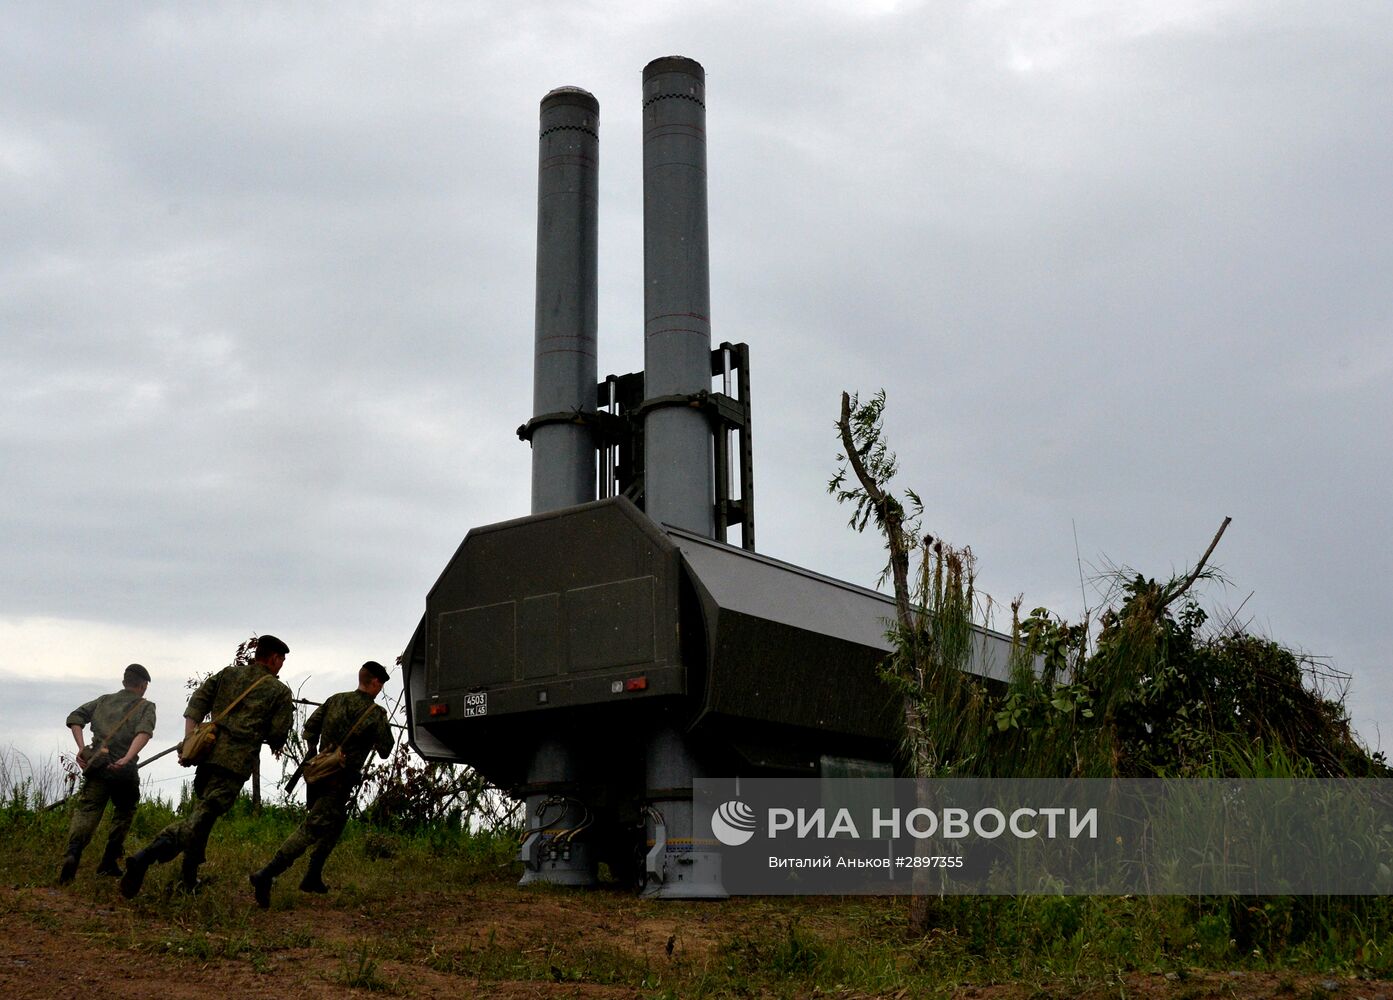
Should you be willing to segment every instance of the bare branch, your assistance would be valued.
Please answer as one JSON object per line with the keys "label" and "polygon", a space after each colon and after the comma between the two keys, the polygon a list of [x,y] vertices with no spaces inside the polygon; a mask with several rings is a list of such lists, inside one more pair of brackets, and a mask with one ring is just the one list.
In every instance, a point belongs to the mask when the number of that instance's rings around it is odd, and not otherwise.
{"label": "bare branch", "polygon": [[1208,547],[1191,573],[1177,590],[1167,596],[1161,607],[1168,606],[1184,594],[1200,576],[1208,559],[1215,549],[1226,529],[1233,518],[1226,516]]}

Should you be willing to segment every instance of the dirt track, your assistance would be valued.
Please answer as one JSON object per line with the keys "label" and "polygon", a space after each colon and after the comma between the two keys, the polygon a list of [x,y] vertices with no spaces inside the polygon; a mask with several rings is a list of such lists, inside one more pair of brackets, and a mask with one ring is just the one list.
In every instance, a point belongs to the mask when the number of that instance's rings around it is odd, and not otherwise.
{"label": "dirt track", "polygon": [[[417,901],[415,909],[405,904],[379,920],[357,907],[336,905],[335,898],[292,897],[295,908],[262,913],[248,908],[249,933],[272,944],[248,957],[199,956],[178,943],[195,928],[173,921],[161,926],[116,896],[112,885],[110,905],[91,906],[91,900],[60,888],[0,888],[0,998],[19,1000],[57,997],[105,1000],[225,996],[231,998],[315,998],[372,994],[345,984],[368,960],[378,995],[421,997],[560,998],[629,998],[643,995],[634,987],[586,983],[477,978],[446,971],[452,954],[478,953],[482,949],[544,953],[548,936],[556,930],[582,935],[637,956],[646,951],[668,963],[679,953],[671,918],[616,920],[612,913],[593,913],[577,899],[526,893],[502,900],[455,892]],[[404,948],[393,937],[394,929],[423,923],[436,928],[429,943]],[[313,944],[287,947],[274,943],[294,938],[312,926]],[[208,935],[214,948],[238,933]],[[400,960],[395,952],[415,951],[419,960]],[[170,947],[161,953],[161,929]]]}
{"label": "dirt track", "polygon": [[[676,913],[611,894],[602,898],[496,890],[442,891],[395,905],[390,913],[371,914],[348,899],[282,895],[270,913],[250,909],[231,918],[232,932],[206,935],[188,921],[161,919],[119,899],[111,885],[90,895],[54,888],[0,888],[0,997],[27,1000],[56,997],[89,1000],[228,998],[313,998],[378,995],[430,998],[627,998],[685,994],[679,977],[663,973],[713,960],[723,936],[760,917],[759,904],[740,901]],[[1132,974],[1106,986],[1090,986],[1086,995],[1200,1000],[1204,998],[1359,998],[1393,1000],[1393,983],[1247,972],[1185,975]],[[559,938],[634,964],[601,970],[613,984],[573,981],[574,968],[551,967],[552,981],[545,980],[548,949]],[[959,987],[952,994],[960,998],[1043,1000],[1077,995],[1068,985],[1034,983]],[[476,958],[489,952],[531,962],[543,978],[510,978],[502,967],[483,977],[456,968],[457,958]],[[627,968],[652,970],[650,985],[621,978]],[[819,995],[859,998],[865,994],[831,992]],[[902,1000],[909,992],[882,994]]]}

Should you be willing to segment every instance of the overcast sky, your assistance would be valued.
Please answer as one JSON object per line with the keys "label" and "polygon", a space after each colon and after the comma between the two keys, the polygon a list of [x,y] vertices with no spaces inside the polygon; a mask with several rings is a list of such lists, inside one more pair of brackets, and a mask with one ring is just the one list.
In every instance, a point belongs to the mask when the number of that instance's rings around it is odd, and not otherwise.
{"label": "overcast sky", "polygon": [[530,415],[538,100],[554,86],[582,85],[600,99],[600,373],[642,368],[640,69],[656,56],[686,54],[706,67],[713,337],[751,344],[760,550],[857,583],[873,584],[883,559],[876,538],[851,534],[824,485],[835,469],[838,393],[889,391],[888,431],[907,485],[924,495],[930,532],[976,550],[984,589],[1075,617],[1098,596],[1079,581],[1110,561],[1163,577],[1194,562],[1226,514],[1235,518],[1214,559],[1233,583],[1206,590],[1207,601],[1353,675],[1349,706],[1362,735],[1385,750],[1393,736],[1388,524],[1393,386],[1393,7],[1386,3],[823,2],[791,3],[7,4],[0,8],[0,453],[0,677],[16,683],[0,705],[0,738],[37,754],[68,744],[54,690],[81,699],[114,687],[125,662],[149,665],[161,721],[155,747],[176,739],[188,675],[220,666],[248,633],[274,631],[293,647],[284,677],[314,696],[346,687],[365,658],[391,663],[412,634],[428,588],[467,529],[528,512],[529,454],[514,432]]}

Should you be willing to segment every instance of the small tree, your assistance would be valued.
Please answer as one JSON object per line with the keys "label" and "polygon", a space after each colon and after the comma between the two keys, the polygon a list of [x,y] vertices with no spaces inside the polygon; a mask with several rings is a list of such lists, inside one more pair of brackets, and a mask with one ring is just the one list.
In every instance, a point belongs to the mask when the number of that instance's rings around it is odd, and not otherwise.
{"label": "small tree", "polygon": [[883,389],[865,403],[843,392],[838,428],[843,450],[838,459],[844,463],[827,488],[840,502],[854,504],[850,525],[859,532],[873,522],[886,541],[890,558],[881,579],[892,580],[897,615],[887,632],[894,649],[881,674],[901,698],[906,770],[914,777],[942,776],[980,753],[980,727],[964,725],[966,716],[982,716],[986,710],[985,691],[966,671],[974,643],[975,563],[970,548],[956,549],[922,532],[923,501],[912,489],[899,496],[891,488],[898,461],[884,439],[883,419],[886,397]]}
{"label": "small tree", "polygon": [[[970,721],[984,718],[988,710],[985,690],[966,670],[973,648],[974,562],[970,549],[957,550],[921,532],[922,502],[912,489],[899,496],[891,488],[898,461],[884,439],[883,420],[886,397],[883,389],[865,403],[843,392],[838,427],[844,463],[827,487],[838,501],[854,505],[850,525],[859,532],[873,522],[886,540],[889,558],[881,579],[892,580],[896,615],[886,632],[894,647],[880,674],[901,699],[902,747],[908,773],[917,778],[941,776],[981,753],[988,728]],[[915,869],[910,919],[911,931],[923,934],[931,924],[933,912],[927,869]]]}

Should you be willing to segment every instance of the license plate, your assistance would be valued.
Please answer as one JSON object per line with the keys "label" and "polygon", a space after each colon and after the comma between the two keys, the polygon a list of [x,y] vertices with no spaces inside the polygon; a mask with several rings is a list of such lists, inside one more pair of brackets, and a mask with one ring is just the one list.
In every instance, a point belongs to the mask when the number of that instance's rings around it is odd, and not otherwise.
{"label": "license plate", "polygon": [[463,710],[464,717],[475,717],[487,715],[487,692],[477,692],[465,695]]}

